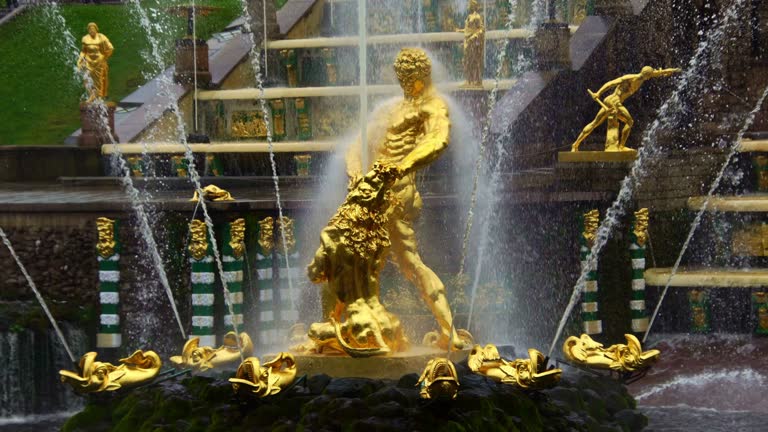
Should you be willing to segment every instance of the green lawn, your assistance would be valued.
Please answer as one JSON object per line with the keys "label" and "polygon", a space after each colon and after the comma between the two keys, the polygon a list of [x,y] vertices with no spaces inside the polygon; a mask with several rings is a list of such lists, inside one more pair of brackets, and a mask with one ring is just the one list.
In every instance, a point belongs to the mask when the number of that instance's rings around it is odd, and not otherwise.
{"label": "green lawn", "polygon": [[[77,55],[63,40],[55,22],[40,5],[0,28],[0,145],[25,145],[58,144],[79,127],[78,103],[83,89],[73,77],[72,67]],[[79,51],[80,38],[85,34],[87,22],[95,21],[99,26],[100,32],[106,35],[115,47],[114,55],[110,60],[110,100],[118,101],[139,87],[157,72],[143,56],[148,56],[150,45],[141,24],[129,10],[129,6],[68,4],[59,7],[67,27],[74,37]],[[186,32],[186,18],[170,14],[166,8],[175,4],[186,4],[179,1],[162,0],[158,1],[142,1],[143,7],[150,12],[150,20],[162,26],[163,30],[157,44],[167,65],[173,61],[174,40]],[[208,15],[199,17],[197,24],[198,37],[205,38],[222,29],[241,13],[241,0],[205,0],[197,3],[216,7]]]}

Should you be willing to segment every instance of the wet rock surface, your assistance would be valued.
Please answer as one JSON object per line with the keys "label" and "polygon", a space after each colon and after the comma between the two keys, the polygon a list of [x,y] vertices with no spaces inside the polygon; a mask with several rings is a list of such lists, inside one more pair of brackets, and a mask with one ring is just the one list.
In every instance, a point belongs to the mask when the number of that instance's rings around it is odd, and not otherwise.
{"label": "wet rock surface", "polygon": [[89,431],[254,431],[264,430],[365,431],[441,430],[446,431],[640,431],[647,423],[646,417],[635,409],[635,402],[624,386],[610,379],[583,375],[567,375],[556,388],[539,392],[525,392],[467,373],[466,365],[458,365],[461,387],[456,399],[424,401],[419,398],[414,374],[406,375],[398,381],[357,378],[332,378],[322,375],[300,378],[293,387],[283,393],[264,399],[242,400],[235,397],[225,375],[215,378],[197,376],[170,381],[124,393],[93,397],[83,411],[69,419],[62,430],[66,432]]}

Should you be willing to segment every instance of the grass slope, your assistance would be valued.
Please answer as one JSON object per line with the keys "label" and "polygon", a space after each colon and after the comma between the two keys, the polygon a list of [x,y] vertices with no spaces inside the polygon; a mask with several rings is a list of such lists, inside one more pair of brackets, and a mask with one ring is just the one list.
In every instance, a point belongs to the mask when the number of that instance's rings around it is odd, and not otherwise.
{"label": "grass slope", "polygon": [[[86,32],[87,22],[95,22],[116,48],[110,63],[110,100],[118,101],[136,89],[159,71],[151,60],[151,45],[134,9],[124,5],[89,5],[69,4],[58,7],[67,29],[75,38],[75,47],[67,44],[52,8],[45,6],[35,7],[0,28],[0,145],[25,145],[58,144],[79,127],[78,101],[83,92],[81,85],[75,77],[73,69],[80,46],[80,39]],[[169,13],[166,7],[181,4],[181,1],[141,1],[156,34],[157,46],[166,65],[172,63],[174,56],[174,40],[186,32],[186,18]],[[241,13],[240,0],[205,0],[197,3],[216,7],[205,16],[200,16],[197,23],[198,37],[207,39],[213,33],[222,29]]]}

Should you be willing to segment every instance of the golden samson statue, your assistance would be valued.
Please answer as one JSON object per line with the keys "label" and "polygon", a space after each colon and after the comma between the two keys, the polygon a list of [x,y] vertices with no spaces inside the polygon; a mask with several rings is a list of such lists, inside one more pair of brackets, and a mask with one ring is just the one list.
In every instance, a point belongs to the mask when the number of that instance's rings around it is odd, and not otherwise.
{"label": "golden samson statue", "polygon": [[87,103],[93,102],[96,99],[106,99],[108,95],[108,71],[109,69],[107,61],[112,55],[114,50],[113,46],[109,40],[105,35],[100,33],[96,23],[92,22],[87,25],[88,34],[81,38],[82,46],[77,65],[79,69],[87,71],[91,83],[86,83],[86,88],[89,94]]}
{"label": "golden samson statue", "polygon": [[[592,132],[604,122],[608,121],[608,128],[605,151],[635,151],[625,147],[628,138],[633,125],[634,121],[623,102],[639,90],[643,83],[649,79],[669,76],[680,71],[680,69],[655,69],[645,65],[638,74],[629,74],[605,83],[597,92],[587,91],[590,95],[601,107],[593,121],[586,125],[572,146],[572,151],[578,151],[581,144]],[[615,90],[602,100],[601,95],[612,88]],[[624,125],[619,135],[620,123]]]}
{"label": "golden samson statue", "polygon": [[[403,275],[416,286],[438,322],[440,329],[439,347],[447,348],[451,340],[454,349],[462,349],[468,341],[461,339],[452,326],[452,316],[444,285],[434,272],[424,264],[419,254],[414,226],[423,204],[415,183],[415,172],[435,161],[449,144],[450,126],[446,101],[436,92],[431,79],[431,61],[422,49],[403,48],[397,56],[394,68],[404,94],[403,99],[392,105],[386,113],[371,122],[368,132],[368,152],[366,160],[385,165],[394,165],[397,169],[398,177],[390,189],[397,204],[388,208],[385,228],[390,245],[387,251],[382,251],[383,255],[390,255]],[[368,168],[363,166],[361,147],[359,143],[350,148],[346,156],[347,173],[354,185]]]}

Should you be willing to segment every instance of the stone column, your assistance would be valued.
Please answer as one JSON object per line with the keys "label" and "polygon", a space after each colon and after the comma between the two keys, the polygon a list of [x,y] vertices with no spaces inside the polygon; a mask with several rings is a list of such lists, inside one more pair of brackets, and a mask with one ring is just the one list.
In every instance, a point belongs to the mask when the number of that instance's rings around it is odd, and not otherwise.
{"label": "stone column", "polygon": [[599,219],[599,213],[596,209],[586,213],[581,217],[582,227],[582,235],[580,238],[580,258],[582,271],[588,269],[583,295],[582,306],[582,319],[584,332],[590,335],[602,333],[602,322],[599,318],[599,305],[597,271],[597,261],[590,267],[591,248],[595,241]]}
{"label": "stone column", "polygon": [[243,281],[244,256],[245,248],[244,240],[245,230],[245,219],[239,218],[228,224],[224,227],[223,245],[222,245],[224,277],[227,283],[227,287],[230,293],[230,300],[232,308],[232,315],[228,310],[224,318],[225,332],[234,331],[236,325],[239,331],[243,331],[243,291],[242,287]]}
{"label": "stone column", "polygon": [[566,23],[556,22],[544,22],[535,31],[532,44],[533,43],[534,59],[537,69],[541,70],[564,69],[569,69],[571,65],[570,54],[570,31],[569,27]]}
{"label": "stone column", "polygon": [[594,15],[599,16],[621,16],[632,15],[634,11],[630,0],[595,0],[594,5]]}
{"label": "stone column", "polygon": [[200,346],[216,346],[216,339],[214,331],[214,301],[215,267],[210,241],[205,223],[200,220],[193,220],[190,224],[190,244],[189,244],[192,292],[192,331],[189,337],[200,337]]}
{"label": "stone column", "polygon": [[198,88],[204,88],[208,87],[211,81],[211,74],[209,70],[209,66],[208,47],[207,42],[201,39],[194,40],[190,37],[176,40],[175,55],[176,55],[174,79],[177,82],[184,85],[193,85],[195,73],[197,73],[197,82]]}
{"label": "stone column", "polygon": [[258,296],[256,301],[258,306],[257,324],[258,332],[257,337],[259,346],[273,345],[278,342],[275,314],[273,303],[276,296],[273,281],[274,224],[274,220],[271,216],[258,221],[258,241],[254,265],[257,275]]}
{"label": "stone column", "polygon": [[98,148],[102,145],[120,141],[115,133],[114,117],[116,106],[114,102],[98,103],[87,103],[83,102],[80,104],[81,134],[78,141],[79,147]]}
{"label": "stone column", "polygon": [[120,244],[116,234],[118,226],[116,221],[101,216],[96,222],[98,233],[97,255],[99,270],[99,293],[101,310],[99,330],[97,334],[97,348],[119,348],[122,343],[119,312],[119,289],[120,273],[119,269],[120,251]]}
{"label": "stone column", "polygon": [[648,329],[649,321],[648,315],[646,309],[644,272],[646,264],[645,259],[646,243],[648,236],[647,232],[648,220],[648,209],[644,208],[639,210],[635,213],[630,232],[630,253],[632,264],[632,296],[629,303],[631,312],[631,327],[633,332],[638,333],[644,332]]}
{"label": "stone column", "polygon": [[251,31],[257,35],[256,40],[261,42],[264,32],[264,6],[266,6],[267,20],[266,18],[267,31],[266,31],[268,39],[273,40],[279,37],[280,33],[274,1],[270,0],[248,0],[248,9],[251,20]]}

